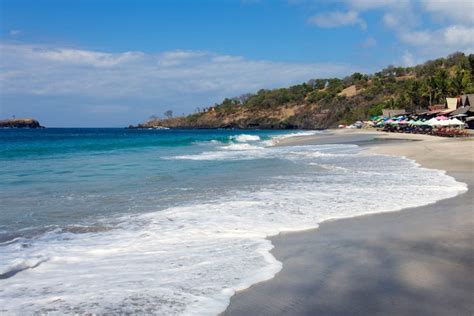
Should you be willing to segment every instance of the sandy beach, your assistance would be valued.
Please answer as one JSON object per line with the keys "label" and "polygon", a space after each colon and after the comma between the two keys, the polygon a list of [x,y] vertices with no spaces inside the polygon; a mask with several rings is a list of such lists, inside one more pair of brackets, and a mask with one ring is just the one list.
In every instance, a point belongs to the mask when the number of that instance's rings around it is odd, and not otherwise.
{"label": "sandy beach", "polygon": [[283,140],[278,145],[346,143],[355,143],[366,147],[365,154],[383,154],[404,156],[417,162],[424,167],[444,170],[459,181],[467,183],[469,189],[466,193],[426,206],[399,211],[324,222],[318,229],[293,233],[286,233],[270,238],[275,248],[271,252],[283,265],[283,269],[271,280],[257,284],[234,295],[224,315],[474,315],[474,139],[450,139],[423,135],[393,134],[361,130],[337,130],[325,135],[306,136]]}

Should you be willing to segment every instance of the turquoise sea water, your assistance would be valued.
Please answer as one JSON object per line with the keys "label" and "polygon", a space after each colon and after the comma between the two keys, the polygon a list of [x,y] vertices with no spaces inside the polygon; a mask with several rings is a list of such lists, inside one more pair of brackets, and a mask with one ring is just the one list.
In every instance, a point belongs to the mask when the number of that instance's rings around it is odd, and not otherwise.
{"label": "turquoise sea water", "polygon": [[[195,130],[138,130],[116,129],[54,129],[32,130],[8,129],[0,131],[0,196],[2,203],[0,227],[0,241],[22,234],[22,230],[36,230],[72,224],[84,224],[109,214],[147,212],[188,201],[190,197],[197,198],[215,194],[222,194],[223,186],[234,187],[248,184],[243,173],[252,172],[248,167],[238,168],[239,162],[225,161],[181,161],[167,160],[166,157],[184,154],[196,154],[214,147],[215,143],[226,144],[239,143],[231,137],[238,135],[235,131]],[[250,131],[245,134],[258,136],[263,140],[268,140],[273,135],[283,133],[271,131]]]}
{"label": "turquoise sea water", "polygon": [[425,204],[456,195],[467,187],[439,171],[423,169],[407,159],[386,156],[364,155],[356,145],[336,145],[274,147],[279,138],[319,132],[280,131],[80,129],[58,129],[26,130],[0,130],[0,271],[0,313],[25,314],[52,312],[57,314],[92,313],[216,314],[223,310],[234,291],[272,277],[282,266],[268,253],[272,246],[265,237],[286,230],[296,230],[316,227],[323,220],[387,211]]}

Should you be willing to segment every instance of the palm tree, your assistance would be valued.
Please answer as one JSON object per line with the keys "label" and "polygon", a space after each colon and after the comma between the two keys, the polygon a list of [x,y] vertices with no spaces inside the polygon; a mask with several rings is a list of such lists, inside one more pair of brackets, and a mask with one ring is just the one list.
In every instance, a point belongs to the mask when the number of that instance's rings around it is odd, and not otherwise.
{"label": "palm tree", "polygon": [[447,71],[443,69],[442,69],[437,72],[437,73],[435,77],[436,85],[436,100],[439,102],[443,99],[447,97],[449,92],[449,83],[448,85],[449,76]]}
{"label": "palm tree", "polygon": [[436,90],[436,81],[434,76],[430,76],[426,78],[426,82],[427,92],[429,99],[429,105],[432,106],[435,92]]}
{"label": "palm tree", "polygon": [[451,78],[450,83],[450,89],[451,93],[455,96],[461,95],[465,90],[468,84],[467,76],[467,72],[465,70],[461,69],[457,69],[454,76]]}
{"label": "palm tree", "polygon": [[417,109],[419,105],[420,95],[420,83],[417,81],[413,81],[410,86],[408,93],[410,101],[410,111],[413,112]]}

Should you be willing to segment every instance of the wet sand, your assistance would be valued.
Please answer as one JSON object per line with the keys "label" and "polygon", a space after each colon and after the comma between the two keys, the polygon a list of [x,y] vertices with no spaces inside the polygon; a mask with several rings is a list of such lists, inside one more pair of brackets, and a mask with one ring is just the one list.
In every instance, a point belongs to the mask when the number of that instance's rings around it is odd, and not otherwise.
{"label": "wet sand", "polygon": [[[270,239],[275,246],[272,253],[283,265],[283,269],[271,280],[257,284],[232,296],[230,305],[223,315],[474,315],[474,139],[449,139],[420,135],[388,134],[373,131],[335,131],[330,135],[301,137],[285,140],[279,144],[315,144],[363,142],[368,144],[367,153],[401,155],[415,160],[425,167],[445,170],[459,181],[467,183],[469,188],[466,193],[427,206],[403,210],[399,212],[370,215],[325,222],[318,229],[293,233],[283,233]],[[386,139],[399,140],[396,142],[382,140]]]}

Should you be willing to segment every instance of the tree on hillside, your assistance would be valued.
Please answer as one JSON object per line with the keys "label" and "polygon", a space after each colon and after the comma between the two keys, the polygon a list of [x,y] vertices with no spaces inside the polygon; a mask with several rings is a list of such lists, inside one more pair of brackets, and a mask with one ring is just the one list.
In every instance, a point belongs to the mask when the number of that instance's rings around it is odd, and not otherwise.
{"label": "tree on hillside", "polygon": [[437,73],[435,77],[436,85],[436,99],[438,103],[440,103],[444,102],[444,99],[448,96],[449,90],[449,76],[448,72],[444,69],[440,69]]}
{"label": "tree on hillside", "polygon": [[456,96],[460,95],[465,92],[467,87],[468,87],[469,81],[469,75],[467,71],[462,69],[458,68],[453,76],[450,81],[450,93],[452,96]]}
{"label": "tree on hillside", "polygon": [[389,65],[389,66],[383,69],[381,73],[383,77],[390,77],[395,76],[396,72],[396,68],[392,65]]}
{"label": "tree on hillside", "polygon": [[429,93],[430,105],[434,103],[440,103],[443,99],[447,97],[449,92],[449,77],[448,72],[444,69],[439,69],[435,75],[427,77],[426,82],[428,89]]}
{"label": "tree on hillside", "polygon": [[158,115],[152,115],[149,117],[149,121],[156,121],[160,119]]}
{"label": "tree on hillside", "polygon": [[445,62],[445,66],[448,67],[457,66],[462,68],[465,69],[468,67],[468,61],[464,53],[460,52],[455,52],[447,57]]}
{"label": "tree on hillside", "polygon": [[240,102],[243,106],[252,95],[253,97],[253,94],[251,93],[245,93],[247,94],[243,94],[237,97],[237,98]]}
{"label": "tree on hillside", "polygon": [[168,119],[172,118],[173,116],[173,112],[172,110],[168,110],[164,112],[164,116]]}
{"label": "tree on hillside", "polygon": [[410,112],[414,112],[415,111],[421,107],[421,85],[419,81],[415,80],[411,83],[408,93],[408,94],[410,101]]}
{"label": "tree on hillside", "polygon": [[430,77],[426,77],[425,81],[426,93],[428,95],[429,101],[429,106],[433,105],[435,91],[436,89],[436,82],[434,76],[428,76]]}
{"label": "tree on hillside", "polygon": [[326,79],[312,79],[307,82],[308,86],[309,86],[314,89],[318,89],[319,90],[324,89],[327,81]]}
{"label": "tree on hillside", "polygon": [[468,58],[469,63],[470,67],[471,75],[471,81],[474,81],[474,54],[470,54]]}
{"label": "tree on hillside", "polygon": [[395,76],[398,77],[403,76],[407,74],[407,72],[406,68],[402,67],[397,67],[393,70],[395,71]]}
{"label": "tree on hillside", "polygon": [[356,72],[351,75],[351,76],[355,81],[359,81],[363,79],[364,79],[364,75],[358,72]]}

